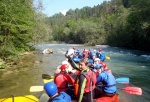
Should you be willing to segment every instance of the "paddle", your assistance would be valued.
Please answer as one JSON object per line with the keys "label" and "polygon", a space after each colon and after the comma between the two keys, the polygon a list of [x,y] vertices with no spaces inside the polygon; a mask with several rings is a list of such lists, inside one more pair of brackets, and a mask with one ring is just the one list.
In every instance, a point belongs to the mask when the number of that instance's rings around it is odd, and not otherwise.
{"label": "paddle", "polygon": [[55,80],[53,79],[43,79],[43,82],[46,83],[53,81]]}
{"label": "paddle", "polygon": [[[138,95],[142,95],[142,89],[138,87],[128,87],[124,88],[120,88],[122,89],[118,88],[118,89],[123,90],[128,93],[131,94]],[[36,92],[43,91],[43,89],[44,91],[43,86],[31,86],[29,91],[32,92]]]}
{"label": "paddle", "polygon": [[116,81],[117,83],[121,83],[125,84],[129,83],[129,78],[123,77],[119,78],[117,78]]}
{"label": "paddle", "polygon": [[110,57],[108,56],[104,57],[108,60],[110,60]]}
{"label": "paddle", "polygon": [[128,93],[138,95],[142,95],[142,89],[138,87],[128,87],[120,89],[123,90]]}
{"label": "paddle", "polygon": [[42,79],[54,79],[54,76],[53,76],[46,74],[42,74]]}
{"label": "paddle", "polygon": [[36,92],[43,91],[43,89],[44,91],[43,86],[31,86],[29,90],[31,92]]}

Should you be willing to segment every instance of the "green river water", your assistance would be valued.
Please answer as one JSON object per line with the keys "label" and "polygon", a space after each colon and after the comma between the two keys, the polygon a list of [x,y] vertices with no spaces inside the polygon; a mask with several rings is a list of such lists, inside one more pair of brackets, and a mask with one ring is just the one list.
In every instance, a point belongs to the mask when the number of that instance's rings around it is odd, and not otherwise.
{"label": "green river water", "polygon": [[[29,90],[30,86],[39,85],[43,85],[43,82],[41,77],[42,73],[54,75],[53,74],[58,65],[60,65],[63,60],[65,60],[64,53],[65,55],[66,50],[73,47],[74,46],[80,49],[88,48],[93,49],[97,49],[100,47],[102,47],[103,51],[105,52],[108,57],[109,55],[111,59],[105,61],[109,69],[111,69],[113,73],[116,78],[121,77],[128,77],[130,80],[130,85],[132,86],[136,86],[142,88],[143,92],[142,96],[132,95],[121,90],[118,90],[120,101],[121,102],[150,102],[150,96],[149,98],[150,92],[150,53],[132,50],[123,49],[115,47],[111,47],[103,46],[85,46],[81,45],[65,44],[40,44],[35,46],[37,51],[39,52],[39,53],[31,55],[26,55],[24,56],[25,58],[22,62],[23,67],[18,66],[17,68],[13,68],[1,69],[0,72],[0,98],[8,97],[12,95],[16,96],[32,94],[38,97],[40,96],[40,92],[34,93],[30,93]],[[51,48],[52,49],[54,53],[52,54],[42,54],[42,51],[47,48]],[[117,87],[120,88],[126,87],[127,86],[121,84],[117,84]]]}

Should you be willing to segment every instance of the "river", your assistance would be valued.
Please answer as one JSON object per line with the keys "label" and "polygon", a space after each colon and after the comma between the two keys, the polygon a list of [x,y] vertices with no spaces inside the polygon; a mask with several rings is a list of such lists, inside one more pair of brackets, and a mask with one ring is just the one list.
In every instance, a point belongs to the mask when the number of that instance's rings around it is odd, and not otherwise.
{"label": "river", "polygon": [[[105,61],[107,65],[112,71],[115,77],[128,77],[130,80],[130,85],[132,86],[136,86],[142,88],[143,92],[142,96],[132,95],[121,90],[118,90],[119,96],[121,102],[150,102],[150,96],[149,98],[150,92],[150,53],[135,50],[131,50],[119,48],[115,47],[99,46],[87,46],[71,44],[40,44],[35,46],[36,50],[40,53],[32,55],[26,55],[25,59],[22,61],[23,67],[18,66],[17,68],[13,68],[4,69],[0,70],[0,98],[12,96],[11,95],[17,96],[20,95],[25,95],[29,94],[36,95],[37,97],[41,94],[39,92],[35,93],[30,93],[29,90],[30,86],[39,85],[43,85],[42,79],[41,76],[44,73],[53,75],[53,73],[59,64],[60,65],[63,60],[65,60],[65,56],[64,55],[67,49],[71,48],[74,46],[77,48],[82,49],[84,48],[97,49],[100,47],[102,47],[103,51],[105,52],[108,57],[109,55],[111,59]],[[51,48],[52,49],[54,53],[52,54],[42,54],[42,51],[47,48]],[[117,87],[121,88],[126,86],[122,84],[117,84]]]}

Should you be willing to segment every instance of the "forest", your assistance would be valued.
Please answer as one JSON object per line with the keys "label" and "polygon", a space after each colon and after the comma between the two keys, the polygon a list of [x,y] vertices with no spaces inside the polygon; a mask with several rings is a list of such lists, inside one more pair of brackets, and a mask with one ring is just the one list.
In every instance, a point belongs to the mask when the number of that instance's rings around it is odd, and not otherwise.
{"label": "forest", "polygon": [[133,49],[148,51],[150,51],[150,44],[149,46],[150,40],[150,0],[145,1],[141,0],[112,0],[110,1],[105,1],[100,5],[94,6],[93,8],[89,7],[84,7],[81,9],[69,10],[65,17],[63,14],[59,13],[54,15],[54,16],[46,18],[47,19],[47,23],[52,29],[52,31],[53,39],[57,41],[64,41],[67,43],[76,43],[88,45],[106,44],[111,46],[122,47]]}
{"label": "forest", "polygon": [[120,47],[139,50],[146,51],[150,51],[150,0],[117,0],[105,1],[101,4],[93,7],[84,7],[81,9],[76,8],[75,10],[70,9],[65,16],[61,13],[58,13],[50,17],[49,17],[42,13],[43,7],[42,0],[38,0],[35,7],[34,0],[1,0],[0,3],[0,59],[5,61],[23,52],[28,51],[34,50],[34,44],[45,42],[57,41],[58,42],[62,41],[68,43],[72,44],[73,43],[77,44],[94,45],[106,44],[110,46]]}

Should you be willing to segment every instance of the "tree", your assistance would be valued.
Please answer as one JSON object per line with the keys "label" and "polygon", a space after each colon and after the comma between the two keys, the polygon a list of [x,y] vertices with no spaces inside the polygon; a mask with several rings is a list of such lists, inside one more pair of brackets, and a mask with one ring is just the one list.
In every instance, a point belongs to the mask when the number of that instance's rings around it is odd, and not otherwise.
{"label": "tree", "polygon": [[35,12],[32,6],[32,0],[25,1],[11,0],[12,1],[5,0],[1,0],[0,3],[0,25],[1,23],[0,27],[1,31],[0,38],[0,47],[1,45],[0,51],[0,55],[3,56],[17,53],[19,51],[23,51],[30,50],[30,46],[26,44],[31,41],[30,36],[31,38],[30,32],[34,24],[34,14]]}

